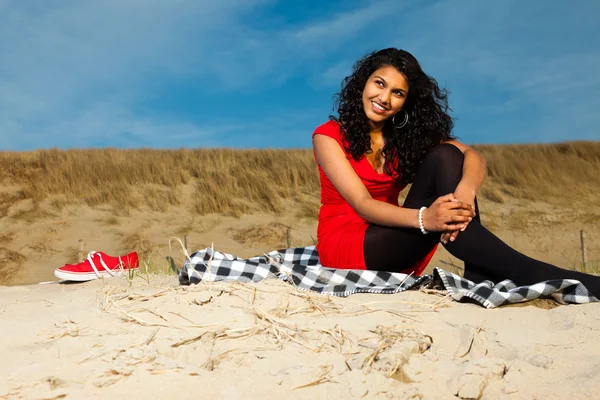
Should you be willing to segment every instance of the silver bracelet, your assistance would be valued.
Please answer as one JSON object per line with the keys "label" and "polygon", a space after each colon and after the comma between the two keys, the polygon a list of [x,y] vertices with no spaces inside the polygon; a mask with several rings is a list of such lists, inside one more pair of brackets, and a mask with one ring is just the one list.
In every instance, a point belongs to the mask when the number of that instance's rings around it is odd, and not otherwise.
{"label": "silver bracelet", "polygon": [[428,208],[424,206],[420,208],[418,214],[418,219],[420,231],[425,235],[429,233],[427,230],[425,230],[423,222],[423,212]]}

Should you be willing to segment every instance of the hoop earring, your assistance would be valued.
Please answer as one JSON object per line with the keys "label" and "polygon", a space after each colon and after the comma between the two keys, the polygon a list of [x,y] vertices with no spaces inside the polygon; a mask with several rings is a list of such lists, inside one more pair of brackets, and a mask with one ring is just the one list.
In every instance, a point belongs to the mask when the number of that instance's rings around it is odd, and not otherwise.
{"label": "hoop earring", "polygon": [[397,114],[397,113],[393,115],[392,121],[393,125],[397,128],[400,129],[407,125],[409,117],[408,114],[409,113],[405,110],[401,110],[398,112],[403,111],[404,113],[404,117],[403,121],[400,125],[396,125],[395,118]]}

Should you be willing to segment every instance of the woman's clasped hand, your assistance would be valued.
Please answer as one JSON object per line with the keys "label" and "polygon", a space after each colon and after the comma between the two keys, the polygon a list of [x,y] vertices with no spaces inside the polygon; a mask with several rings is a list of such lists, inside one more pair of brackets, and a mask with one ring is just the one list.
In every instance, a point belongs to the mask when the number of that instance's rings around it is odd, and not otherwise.
{"label": "woman's clasped hand", "polygon": [[475,217],[475,212],[472,205],[458,201],[453,194],[448,194],[437,199],[428,208],[423,211],[423,224],[426,231],[440,232],[451,231],[457,231],[465,228],[468,223]]}

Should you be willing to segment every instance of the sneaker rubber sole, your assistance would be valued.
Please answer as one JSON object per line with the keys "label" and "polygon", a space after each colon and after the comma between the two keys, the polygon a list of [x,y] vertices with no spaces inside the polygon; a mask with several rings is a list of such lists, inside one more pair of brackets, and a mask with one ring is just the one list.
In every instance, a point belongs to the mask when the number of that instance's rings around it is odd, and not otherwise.
{"label": "sneaker rubber sole", "polygon": [[97,276],[95,272],[72,272],[64,271],[57,269],[54,271],[54,275],[59,279],[67,281],[75,281],[80,282],[106,278],[116,277],[121,275],[125,272],[129,270],[136,270],[139,268],[130,268],[121,270],[119,269],[110,272],[104,271],[99,271],[99,276]]}

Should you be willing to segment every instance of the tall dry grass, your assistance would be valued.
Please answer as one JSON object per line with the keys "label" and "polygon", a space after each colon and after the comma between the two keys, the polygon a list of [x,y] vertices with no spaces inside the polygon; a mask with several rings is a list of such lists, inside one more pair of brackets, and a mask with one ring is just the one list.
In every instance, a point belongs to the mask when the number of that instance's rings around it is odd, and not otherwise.
{"label": "tall dry grass", "polygon": [[600,142],[571,142],[567,143],[551,144],[487,146],[475,146],[484,156],[488,163],[488,180],[483,192],[489,200],[502,201],[504,195],[516,198],[534,200],[544,200],[550,202],[591,203],[600,191]]}
{"label": "tall dry grass", "polygon": [[[285,199],[297,202],[299,215],[316,214],[319,189],[318,175],[311,150],[234,150],[230,149],[130,150],[106,149],[78,150],[59,150],[54,149],[29,152],[0,152],[0,216],[5,216],[12,204],[28,199],[35,206],[46,200],[50,205],[59,210],[67,204],[82,203],[92,206],[111,205],[118,211],[145,207],[159,211],[184,204],[198,214],[219,213],[226,215],[236,215],[258,211],[283,212]],[[475,146],[488,160],[489,177],[480,195],[492,201],[502,202],[506,196],[524,199],[538,199],[551,202],[590,203],[600,191],[600,142],[574,142],[557,144],[487,146]]]}
{"label": "tall dry grass", "polygon": [[[108,149],[63,151],[54,149],[31,152],[0,152],[0,184],[14,189],[4,193],[0,192],[0,212],[6,213],[6,209],[17,200],[32,199],[34,204],[50,198],[59,205],[81,202],[91,206],[113,205],[118,211],[146,206],[153,210],[162,211],[173,205],[180,205],[183,198],[192,198],[192,208],[199,214],[218,213],[233,215],[260,210],[270,212],[283,211],[283,199],[294,199],[299,201],[303,194],[318,191],[318,178],[309,152],[305,150],[207,150],[203,149],[189,150],[126,150]],[[191,194],[182,189],[185,185],[193,185]]]}

